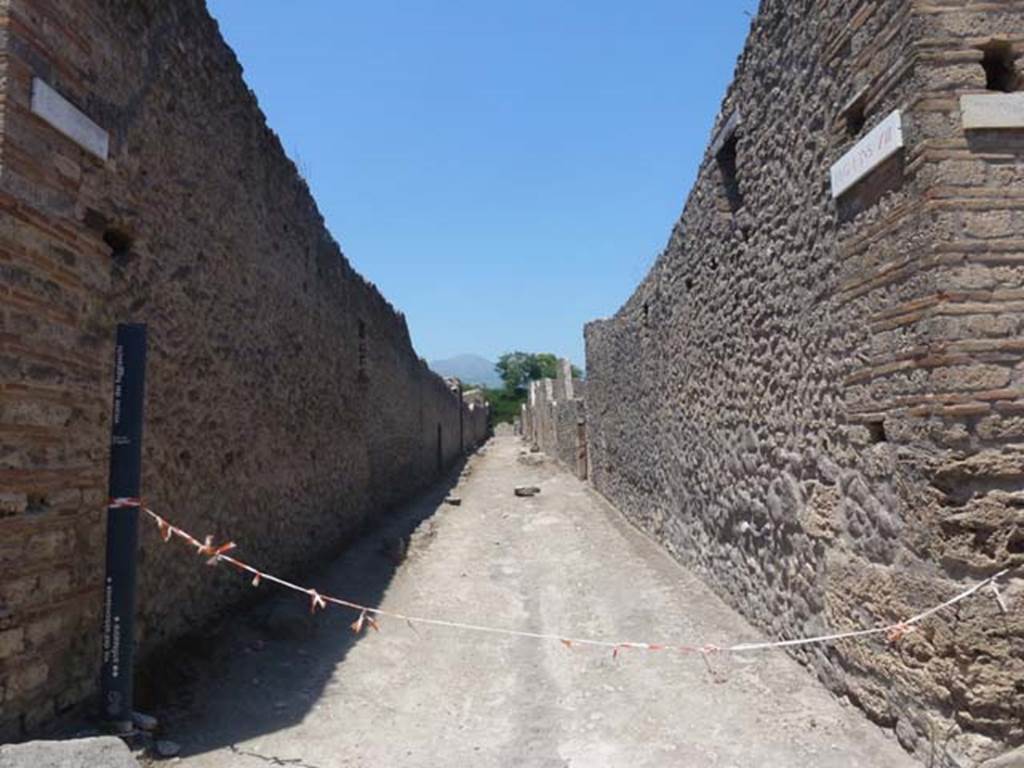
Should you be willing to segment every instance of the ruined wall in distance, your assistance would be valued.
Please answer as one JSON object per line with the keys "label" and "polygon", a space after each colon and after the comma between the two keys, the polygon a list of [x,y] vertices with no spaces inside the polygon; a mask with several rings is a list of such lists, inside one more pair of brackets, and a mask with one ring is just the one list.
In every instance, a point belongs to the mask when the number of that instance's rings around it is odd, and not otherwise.
{"label": "ruined wall in distance", "polygon": [[478,444],[488,437],[491,431],[490,418],[490,406],[484,391],[477,389],[473,389],[463,392],[463,398],[467,405],[464,420],[464,428],[466,447],[468,449]]}
{"label": "ruined wall in distance", "polygon": [[[463,451],[483,438],[487,424],[414,354],[404,318],[350,266],[326,228],[305,183],[267,124],[235,58],[200,0],[0,0],[0,472],[0,741],[21,738],[90,697],[96,688],[114,325],[120,321],[147,321],[150,335],[142,490],[149,505],[188,530],[238,542],[243,558],[285,574],[335,550],[360,525],[438,477]],[[155,530],[142,526],[138,632],[145,652],[195,627],[252,588],[227,571],[202,568],[180,548],[161,545]],[[30,111],[34,78],[46,83],[109,134],[109,159],[96,156]]]}
{"label": "ruined wall in distance", "polygon": [[523,437],[528,443],[561,462],[568,469],[581,479],[586,479],[588,470],[586,444],[585,381],[573,378],[571,364],[565,359],[558,361],[558,376],[553,379],[548,378],[530,382],[527,400],[522,409],[521,426]]}
{"label": "ruined wall in distance", "polygon": [[[887,624],[944,601],[976,580],[1024,564],[1024,138],[1021,130],[965,131],[960,96],[989,93],[984,51],[1024,52],[1024,4],[942,0],[764,1],[755,20],[693,191],[660,259],[616,316],[587,325],[587,423],[592,481],[600,492],[707,579],[728,601],[773,636],[787,638]],[[895,731],[903,746],[937,765],[970,765],[1024,739],[1024,580],[1018,569],[1002,586],[1014,608],[1003,616],[990,592],[936,617],[893,647],[884,640],[847,641],[795,652],[834,690]],[[829,181],[831,165],[899,108],[906,147],[834,202]]]}

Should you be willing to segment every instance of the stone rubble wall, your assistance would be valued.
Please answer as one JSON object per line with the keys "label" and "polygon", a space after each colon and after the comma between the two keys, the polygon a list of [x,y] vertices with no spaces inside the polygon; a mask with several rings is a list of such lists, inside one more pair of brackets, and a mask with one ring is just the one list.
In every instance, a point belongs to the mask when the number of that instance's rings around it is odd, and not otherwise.
{"label": "stone rubble wall", "polygon": [[[405,320],[348,262],[327,230],[307,187],[242,79],[242,69],[200,0],[0,0],[0,602],[0,742],[21,738],[94,695],[97,681],[114,327],[118,321],[147,321],[150,333],[142,490],[150,506],[196,534],[235,540],[246,560],[288,574],[338,549],[360,526],[430,483],[487,433],[487,404],[460,402],[457,388],[429,371],[412,349]],[[143,657],[252,592],[247,582],[222,569],[203,568],[181,548],[161,545],[157,532],[143,525],[140,545],[139,634]],[[110,134],[110,157],[105,161],[84,150],[30,110],[33,78],[40,78]]]}
{"label": "stone rubble wall", "polygon": [[[894,647],[878,639],[794,651],[830,688],[894,731],[903,745],[934,765],[971,765],[1024,740],[1024,437],[1024,134],[1019,130],[966,131],[959,96],[988,91],[982,48],[1000,40],[1024,54],[1024,3],[971,0],[764,0],[756,17],[692,193],[660,259],[616,316],[587,325],[587,428],[592,482],[597,489],[772,637],[787,638],[899,621],[1004,568],[1017,568],[1001,590],[1012,610],[1003,615],[990,591],[928,622]],[[829,167],[896,109],[901,109],[906,148],[833,202]],[[737,112],[735,141],[723,130]]]}
{"label": "stone rubble wall", "polygon": [[491,434],[490,416],[490,408],[484,391],[477,389],[464,391],[463,397],[466,404],[463,429],[464,435],[464,449],[468,451],[479,444]]}
{"label": "stone rubble wall", "polygon": [[527,400],[523,407],[520,419],[520,433],[529,444],[555,458],[579,478],[586,479],[588,474],[586,443],[585,381],[573,378],[570,362],[560,359],[557,378],[530,382]]}

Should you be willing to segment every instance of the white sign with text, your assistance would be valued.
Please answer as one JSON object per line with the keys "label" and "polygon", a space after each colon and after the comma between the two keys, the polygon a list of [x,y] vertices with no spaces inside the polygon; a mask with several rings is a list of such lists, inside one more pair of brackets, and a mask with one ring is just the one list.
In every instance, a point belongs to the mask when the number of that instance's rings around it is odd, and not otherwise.
{"label": "white sign with text", "polygon": [[901,110],[896,110],[875,127],[831,168],[832,198],[837,198],[904,147]]}
{"label": "white sign with text", "polygon": [[60,132],[88,151],[103,160],[107,160],[109,149],[109,134],[44,81],[37,77],[33,81],[31,99],[31,111],[40,117]]}

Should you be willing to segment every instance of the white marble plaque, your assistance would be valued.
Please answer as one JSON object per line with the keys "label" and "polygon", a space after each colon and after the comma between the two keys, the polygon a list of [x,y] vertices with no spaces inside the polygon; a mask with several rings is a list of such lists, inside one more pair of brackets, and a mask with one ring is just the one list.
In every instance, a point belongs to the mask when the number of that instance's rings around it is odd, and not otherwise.
{"label": "white marble plaque", "polygon": [[83,148],[105,161],[108,157],[109,147],[109,134],[41,79],[33,78],[31,101],[31,111]]}
{"label": "white marble plaque", "polygon": [[896,110],[874,128],[836,163],[831,167],[832,198],[837,198],[869,174],[886,160],[898,152],[904,145],[901,110]]}
{"label": "white marble plaque", "polygon": [[987,93],[985,94],[965,94],[960,97],[960,103],[964,130],[1024,129],[1024,93]]}

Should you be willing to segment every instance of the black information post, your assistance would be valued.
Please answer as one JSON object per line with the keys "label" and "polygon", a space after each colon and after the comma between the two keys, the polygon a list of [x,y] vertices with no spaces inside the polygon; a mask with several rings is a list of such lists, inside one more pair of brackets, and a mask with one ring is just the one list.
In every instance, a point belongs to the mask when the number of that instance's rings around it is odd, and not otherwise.
{"label": "black information post", "polygon": [[115,728],[126,730],[131,728],[133,713],[133,669],[136,566],[141,465],[141,453],[147,336],[145,324],[118,324],[114,368],[113,409],[110,460],[104,597],[101,684],[103,718]]}

